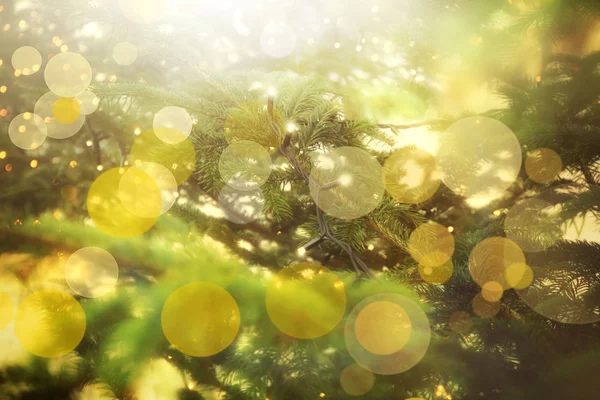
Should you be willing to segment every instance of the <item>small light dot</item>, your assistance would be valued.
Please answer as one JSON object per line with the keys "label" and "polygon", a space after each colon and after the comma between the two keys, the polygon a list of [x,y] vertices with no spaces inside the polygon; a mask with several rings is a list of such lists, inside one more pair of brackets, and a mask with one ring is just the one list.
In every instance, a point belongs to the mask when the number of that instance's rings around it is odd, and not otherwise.
{"label": "small light dot", "polygon": [[7,164],[5,167],[5,171],[10,172],[11,172],[13,168],[12,165],[13,164]]}
{"label": "small light dot", "polygon": [[297,253],[301,256],[305,255],[307,251],[306,250],[304,247],[300,247],[299,249],[298,247]]}
{"label": "small light dot", "polygon": [[374,245],[373,244],[369,244],[368,246],[368,250],[372,250],[370,251],[374,250]]}
{"label": "small light dot", "polygon": [[86,142],[86,146],[91,147],[93,144],[92,140],[87,140]]}
{"label": "small light dot", "polygon": [[71,168],[75,168],[78,164],[76,160],[71,160],[69,164]]}
{"label": "small light dot", "polygon": [[361,45],[357,45],[359,46],[356,46],[356,50],[357,52],[361,52],[363,48]]}
{"label": "small light dot", "polygon": [[539,74],[537,77],[536,75],[536,82],[541,82],[542,78]]}
{"label": "small light dot", "polygon": [[135,131],[134,129],[134,134],[138,136],[142,133],[140,128],[138,127],[136,127]]}
{"label": "small light dot", "polygon": [[5,159],[7,155],[6,151],[0,151],[0,159]]}
{"label": "small light dot", "polygon": [[7,91],[7,86],[3,86],[5,85],[1,86],[0,87],[0,92],[2,93],[6,93]]}
{"label": "small light dot", "polygon": [[452,226],[448,226],[447,231],[448,229],[448,232],[452,233],[454,231],[454,227]]}
{"label": "small light dot", "polygon": [[335,42],[334,45],[335,48],[338,49],[342,46],[341,45],[339,42]]}
{"label": "small light dot", "polygon": [[499,210],[494,210],[493,213],[493,215],[498,216],[502,215],[501,214],[501,210],[497,209]]}
{"label": "small light dot", "polygon": [[318,395],[322,398],[326,397],[325,393],[321,393]]}
{"label": "small light dot", "polygon": [[38,161],[34,159],[34,161],[33,159],[30,163],[31,168],[36,168],[38,165]]}
{"label": "small light dot", "polygon": [[98,171],[102,171],[103,170],[103,166],[100,164],[99,165],[98,164],[96,168]]}

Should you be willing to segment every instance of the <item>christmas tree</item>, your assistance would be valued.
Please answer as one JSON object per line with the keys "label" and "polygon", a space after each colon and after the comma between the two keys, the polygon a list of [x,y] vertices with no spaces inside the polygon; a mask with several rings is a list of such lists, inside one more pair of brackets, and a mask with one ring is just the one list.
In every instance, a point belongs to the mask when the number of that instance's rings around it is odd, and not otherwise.
{"label": "christmas tree", "polygon": [[0,5],[0,183],[0,399],[495,399],[596,399],[600,361],[600,39],[600,3],[594,0],[384,1],[293,1],[20,0]]}

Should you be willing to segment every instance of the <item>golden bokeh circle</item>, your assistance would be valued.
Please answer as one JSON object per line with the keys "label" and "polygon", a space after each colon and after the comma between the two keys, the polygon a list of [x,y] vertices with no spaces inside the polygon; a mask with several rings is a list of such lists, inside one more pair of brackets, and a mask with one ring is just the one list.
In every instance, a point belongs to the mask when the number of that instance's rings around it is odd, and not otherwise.
{"label": "golden bokeh circle", "polygon": [[436,160],[431,154],[423,150],[412,147],[405,147],[393,152],[385,162],[382,170],[383,176],[383,180],[386,190],[393,198],[402,203],[415,204],[421,203],[431,198],[440,186],[440,175]]}
{"label": "golden bokeh circle", "polygon": [[468,117],[452,124],[440,137],[439,150],[436,156],[442,175],[442,182],[458,195],[469,197],[498,197],[515,181],[521,168],[522,154],[519,142],[511,129],[499,121],[486,117]]}
{"label": "golden bokeh circle", "polygon": [[501,302],[493,302],[487,301],[479,292],[474,298],[472,302],[472,308],[474,313],[481,318],[491,318],[498,314],[501,309]]}
{"label": "golden bokeh circle", "polygon": [[506,281],[508,285],[512,288],[517,289],[524,289],[528,287],[532,283],[534,278],[533,274],[533,270],[527,264],[523,263],[512,263],[506,270]]}
{"label": "golden bokeh circle", "polygon": [[0,292],[0,331],[4,329],[9,325],[13,318],[15,311],[15,306],[10,296],[4,292]]}
{"label": "golden bokeh circle", "polygon": [[403,308],[398,303],[387,301],[377,301],[369,304],[360,311],[357,316],[354,324],[355,334],[357,339],[361,346],[371,353],[381,355],[388,355],[396,352],[400,350],[405,346],[409,339],[412,331],[412,325],[409,317]]}
{"label": "golden bokeh circle", "polygon": [[310,193],[316,204],[326,213],[334,217],[347,220],[359,218],[373,211],[383,200],[384,190],[381,166],[375,157],[365,150],[353,147],[339,147],[332,149],[326,153],[315,154],[313,158],[313,165],[310,175]]}
{"label": "golden bokeh circle", "polygon": [[162,207],[160,213],[161,215],[169,211],[177,199],[178,194],[177,189],[177,181],[171,172],[165,167],[159,164],[150,162],[142,162],[136,164],[134,168],[139,169],[152,178],[152,179],[160,191],[160,193],[162,200]]}
{"label": "golden bokeh circle", "polygon": [[472,319],[469,313],[463,311],[459,311],[452,314],[449,321],[449,326],[451,330],[455,332],[460,334],[464,334],[468,333],[471,329],[473,325]]}
{"label": "golden bokeh circle", "polygon": [[133,44],[125,41],[126,42],[120,42],[115,45],[112,52],[112,56],[115,62],[119,65],[124,66],[128,66],[133,64],[136,60],[138,55],[138,51],[137,47]]}
{"label": "golden bokeh circle", "polygon": [[[193,122],[191,117],[188,112],[184,108],[173,106],[165,107],[156,113],[153,120],[153,128],[157,137],[169,144],[175,144],[180,142],[189,136],[192,130]],[[181,135],[173,135],[172,130],[178,131]]]}
{"label": "golden bokeh circle", "polygon": [[515,242],[524,252],[539,252],[544,250],[555,244],[563,236],[560,227],[561,223],[558,218],[555,208],[547,201],[539,197],[533,197],[521,201],[513,205],[507,213],[504,222],[504,230],[507,238]]}
{"label": "golden bokeh circle", "polygon": [[271,173],[272,160],[269,154],[265,148],[259,144],[251,141],[241,140],[230,144],[222,153],[219,160],[219,170],[222,180],[229,186],[238,190],[253,190],[263,185],[268,179]]}
{"label": "golden bokeh circle", "polygon": [[[63,139],[71,137],[81,129],[85,121],[85,116],[80,113],[74,121],[70,123],[64,123],[59,120],[54,112],[58,112],[59,117],[65,117],[64,112],[65,108],[60,107],[55,111],[55,105],[61,102],[61,97],[52,92],[47,92],[37,100],[34,109],[34,113],[38,115],[42,118],[43,122],[39,128],[46,129],[48,137],[59,139]],[[74,109],[69,110],[70,100],[67,100],[66,107],[66,120],[69,121],[69,115],[74,116],[77,106],[73,105]],[[81,105],[78,110],[81,111]]]}
{"label": "golden bokeh circle", "polygon": [[37,72],[41,68],[42,62],[42,57],[40,53],[36,48],[29,46],[23,46],[14,51],[11,59],[12,65],[15,70],[15,73],[26,76],[31,75]]}
{"label": "golden bokeh circle", "polygon": [[506,271],[513,263],[525,263],[525,257],[521,249],[515,242],[503,237],[490,237],[477,244],[470,253],[468,263],[470,275],[476,283],[481,286],[485,285],[487,282],[494,281],[500,284],[504,290],[511,288],[506,281]]}
{"label": "golden bokeh circle", "polygon": [[113,256],[107,251],[98,247],[86,247],[76,251],[70,256],[65,265],[65,279],[70,288],[76,293],[81,296],[91,298],[101,297],[113,291],[117,283],[119,274],[119,270],[117,262]]}
{"label": "golden bokeh circle", "polygon": [[170,130],[173,137],[181,138],[181,140],[175,140],[173,144],[166,143],[158,137],[152,129],[141,134],[133,143],[130,153],[130,159],[131,165],[137,165],[143,162],[150,162],[162,165],[170,171],[174,177],[178,185],[183,184],[191,175],[194,171],[196,162],[196,152],[194,146],[188,138],[183,137],[184,135],[175,130]]}
{"label": "golden bokeh circle", "polygon": [[62,97],[57,100],[54,104],[52,109],[54,118],[59,122],[63,124],[72,124],[79,118],[81,114],[81,110],[79,102],[74,98]]}
{"label": "golden bokeh circle", "polygon": [[408,244],[408,250],[413,259],[424,267],[436,267],[445,263],[450,260],[454,252],[455,246],[454,236],[449,232],[447,228],[440,224],[432,221],[427,223],[423,224],[418,227],[410,234]]}
{"label": "golden bokeh circle", "polygon": [[83,308],[72,296],[65,292],[56,290],[41,290],[32,293],[19,304],[15,316],[15,333],[20,342],[26,350],[35,355],[48,358],[60,357],[74,350],[82,340],[86,329],[86,318]]}
{"label": "golden bokeh circle", "polygon": [[375,377],[372,372],[363,368],[357,364],[351,364],[342,370],[340,377],[340,385],[344,391],[346,393],[351,396],[361,396],[366,394],[373,388],[375,381]]}
{"label": "golden bokeh circle", "polygon": [[481,294],[483,298],[489,302],[496,302],[500,301],[503,295],[504,291],[503,286],[499,283],[495,281],[487,281],[482,287]]}
{"label": "golden bokeh circle", "polygon": [[56,55],[49,60],[46,66],[44,73],[45,82],[52,92],[61,97],[74,97],[85,91],[90,85],[92,78],[92,70],[87,60],[78,53],[64,52]]}
{"label": "golden bokeh circle", "polygon": [[434,251],[423,256],[418,268],[421,278],[425,281],[429,283],[438,285],[447,282],[452,276],[454,269],[453,263],[451,258],[448,258],[447,254],[438,251]]}
{"label": "golden bokeh circle", "polygon": [[285,121],[280,111],[275,106],[272,111],[272,122],[269,121],[269,111],[265,104],[265,100],[249,100],[238,105],[230,110],[226,119],[224,129],[224,134],[227,141],[230,145],[240,140],[247,140],[255,142],[266,147],[279,147],[282,140],[282,133],[285,133]]}
{"label": "golden bokeh circle", "polygon": [[526,173],[533,182],[540,183],[548,183],[558,178],[563,166],[560,155],[550,148],[539,148],[527,153],[524,164]]}
{"label": "golden bokeh circle", "polygon": [[170,294],[163,307],[161,315],[161,323],[163,332],[167,340],[176,348],[183,353],[195,357],[207,357],[219,353],[228,347],[237,336],[240,325],[240,313],[235,299],[223,288],[215,284],[207,282],[193,282],[180,287]]}
{"label": "golden bokeh circle", "polygon": [[25,150],[33,150],[38,148],[46,140],[47,134],[47,129],[41,117],[35,114],[27,112],[18,115],[13,118],[8,128],[9,137],[13,144],[18,147]]}
{"label": "golden bokeh circle", "polygon": [[332,331],[342,319],[346,308],[346,294],[343,282],[339,279],[337,275],[323,266],[313,263],[304,262],[291,265],[280,271],[269,283],[266,296],[266,306],[269,317],[275,326],[281,331],[291,337],[302,339],[311,339],[323,336]]}
{"label": "golden bokeh circle", "polygon": [[144,233],[154,226],[157,218],[145,218],[137,216],[128,210],[123,204],[121,200],[123,196],[119,194],[119,189],[121,178],[125,171],[120,168],[115,168],[106,171],[93,182],[88,193],[87,202],[88,212],[96,227],[102,231],[112,236],[123,238],[134,237]]}
{"label": "golden bokeh circle", "polygon": [[134,23],[147,25],[159,22],[169,11],[169,2],[164,0],[119,0],[119,6],[125,17]]}
{"label": "golden bokeh circle", "polygon": [[[344,336],[347,349],[357,364],[366,369],[376,374],[391,375],[404,372],[418,364],[426,353],[430,343],[431,337],[430,325],[427,317],[419,305],[404,296],[393,293],[383,293],[368,297],[355,306],[346,321]],[[361,320],[357,318],[362,315],[363,311],[382,309],[391,311],[391,319],[383,315],[384,319],[388,322],[388,326],[382,326],[385,322],[379,323],[369,318],[363,322],[373,322],[382,328],[378,332],[374,330],[369,330],[368,341],[364,338],[359,341],[357,334],[366,330],[360,328]],[[398,350],[389,354],[377,354],[364,347],[361,342],[370,344],[372,350],[383,352],[390,351],[401,346]],[[382,306],[381,303],[393,303],[399,307]],[[377,337],[384,345],[377,345],[375,341]],[[398,313],[401,307],[403,311],[401,318]],[[378,304],[373,309],[370,304]],[[359,326],[358,332],[356,325],[358,320]],[[407,333],[410,326],[410,334]],[[407,320],[411,325],[406,324]],[[382,314],[378,312],[373,314]],[[400,340],[397,336],[401,336]]]}
{"label": "golden bokeh circle", "polygon": [[265,202],[264,196],[260,188],[248,191],[243,191],[235,189],[229,186],[224,186],[220,192],[218,198],[219,207],[223,213],[225,218],[230,221],[237,224],[247,224],[259,218],[262,214]]}
{"label": "golden bokeh circle", "polygon": [[127,211],[139,217],[151,219],[161,215],[162,207],[162,198],[160,189],[154,178],[136,166],[125,170],[121,177],[119,184],[118,193],[119,199]]}
{"label": "golden bokeh circle", "polygon": [[78,102],[80,106],[80,110],[81,114],[85,115],[89,115],[93,113],[97,110],[100,101],[98,97],[90,90],[86,90],[80,94],[75,97]]}

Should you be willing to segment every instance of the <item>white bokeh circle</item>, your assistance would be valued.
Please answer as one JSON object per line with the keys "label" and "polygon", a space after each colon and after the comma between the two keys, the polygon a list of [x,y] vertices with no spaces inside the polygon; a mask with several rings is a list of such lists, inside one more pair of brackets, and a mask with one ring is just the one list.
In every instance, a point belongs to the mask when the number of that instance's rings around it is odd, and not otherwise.
{"label": "white bokeh circle", "polygon": [[119,270],[117,262],[113,256],[107,251],[98,247],[84,247],[71,255],[65,265],[65,277],[68,285],[74,292],[81,296],[91,298],[101,297],[113,291],[117,283],[119,274]]}

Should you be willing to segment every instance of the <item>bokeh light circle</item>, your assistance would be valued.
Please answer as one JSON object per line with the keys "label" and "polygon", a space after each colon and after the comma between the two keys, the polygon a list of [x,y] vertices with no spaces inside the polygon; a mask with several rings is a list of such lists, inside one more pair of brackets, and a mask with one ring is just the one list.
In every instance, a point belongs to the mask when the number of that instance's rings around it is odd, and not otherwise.
{"label": "bokeh light circle", "polygon": [[222,153],[219,160],[219,172],[224,182],[229,186],[237,190],[254,190],[258,187],[262,186],[268,179],[271,173],[272,160],[269,154],[265,148],[259,144],[251,141],[241,140],[230,144]]}
{"label": "bokeh light circle", "polygon": [[281,331],[291,337],[302,339],[311,339],[323,336],[332,331],[341,320],[346,308],[346,294],[343,282],[339,279],[337,275],[323,266],[313,263],[304,262],[291,265],[280,271],[269,283],[266,296],[266,306],[269,317],[275,326]]}
{"label": "bokeh light circle", "polygon": [[539,183],[548,183],[558,178],[563,166],[560,155],[550,148],[539,148],[527,153],[524,164],[526,173],[532,181]]}
{"label": "bokeh light circle", "polygon": [[112,56],[115,62],[119,65],[124,66],[128,66],[133,64],[136,60],[138,55],[138,51],[136,46],[129,42],[118,42],[114,47],[112,52]]}
{"label": "bokeh light circle", "polygon": [[520,144],[512,131],[504,124],[494,119],[486,117],[469,117],[452,124],[440,137],[439,150],[436,156],[442,175],[442,181],[456,194],[467,197],[484,197],[495,198],[501,195],[515,180],[521,168],[522,156]]}
{"label": "bokeh light circle", "polygon": [[6,293],[0,291],[0,331],[4,329],[9,325],[13,318],[15,311],[15,306],[10,296]]}
{"label": "bokeh light circle", "polygon": [[517,289],[524,289],[531,285],[533,281],[533,270],[527,264],[523,263],[512,263],[506,270],[505,276],[507,284],[512,288]]}
{"label": "bokeh light circle", "polygon": [[85,247],[74,252],[69,258],[65,265],[65,276],[67,283],[72,290],[79,295],[84,297],[93,298],[104,296],[114,290],[118,280],[119,272],[118,265],[114,257],[107,251],[98,247]]}
{"label": "bokeh light circle", "polygon": [[35,355],[48,358],[60,357],[74,350],[80,343],[84,335],[86,327],[86,318],[83,308],[72,296],[65,292],[54,290],[41,290],[32,293],[19,304],[15,316],[15,333],[20,342],[26,350]]}
{"label": "bokeh light circle", "polygon": [[67,52],[60,53],[51,58],[47,64],[44,73],[45,82],[52,92],[61,97],[74,97],[85,91],[90,85],[92,78],[92,70],[87,60],[81,54]]}
{"label": "bokeh light circle", "polygon": [[[77,111],[77,107],[71,102],[72,98],[63,98],[52,92],[47,92],[38,99],[34,108],[34,113],[40,116],[43,120],[39,127],[44,126],[49,137],[57,139],[65,139],[70,137],[77,133],[82,127],[85,121],[85,116],[80,113],[81,107]],[[76,119],[71,123],[63,123],[58,119],[69,120],[69,116],[73,116],[77,113],[79,113]],[[66,107],[55,107],[57,103],[61,103],[62,99],[68,99],[64,106]],[[60,117],[55,116],[55,111],[59,113]],[[75,108],[69,109],[70,105]]]}
{"label": "bokeh light circle", "polygon": [[230,221],[237,224],[247,224],[259,218],[262,214],[265,203],[264,196],[260,188],[249,191],[243,191],[235,189],[229,186],[224,186],[220,192],[218,198],[218,204],[223,213],[225,218]]}
{"label": "bokeh light circle", "polygon": [[474,298],[471,305],[474,313],[481,318],[487,319],[496,316],[501,309],[501,302],[491,302],[487,300],[483,297],[481,293],[478,293]]}
{"label": "bokeh light circle", "polygon": [[431,198],[440,186],[440,175],[436,160],[431,154],[423,150],[412,147],[405,147],[393,152],[384,163],[383,170],[383,180],[386,190],[393,198],[402,203],[415,204],[421,203]]}
{"label": "bokeh light circle", "polygon": [[495,281],[487,281],[482,287],[481,294],[483,298],[489,302],[496,302],[500,301],[503,295],[504,290],[501,284]]}
{"label": "bokeh light circle", "polygon": [[161,323],[164,335],[171,344],[184,354],[196,357],[207,357],[221,352],[231,344],[237,335],[240,327],[240,313],[235,299],[223,288],[215,284],[207,282],[193,282],[180,287],[170,294],[163,307],[161,315]]}
{"label": "bokeh light circle", "polygon": [[11,59],[12,65],[16,73],[27,76],[36,73],[41,68],[42,62],[42,57],[40,53],[36,48],[29,46],[22,46],[16,50],[13,54]]}
{"label": "bokeh light circle", "polygon": [[[352,311],[347,319],[344,332],[346,345],[350,354],[354,358],[355,362],[364,368],[376,374],[391,375],[405,372],[419,363],[427,351],[431,338],[431,333],[428,319],[422,309],[413,301],[401,295],[392,293],[384,293],[369,297],[360,302]],[[403,309],[410,322],[410,328],[406,325],[397,323],[379,332],[380,340],[386,342],[391,339],[382,335],[399,335],[406,337],[408,328],[410,331],[408,339],[401,349],[390,354],[376,354],[363,347],[357,337],[356,324],[358,315],[370,305],[379,302],[392,302]],[[396,344],[401,343],[395,338],[391,338]],[[376,335],[377,331],[372,333]]]}
{"label": "bokeh light circle", "polygon": [[47,130],[43,120],[39,115],[27,112],[18,115],[13,118],[8,129],[9,137],[13,144],[18,147],[25,150],[32,150],[36,149],[46,140],[47,134]]}
{"label": "bokeh light circle", "polygon": [[[119,193],[119,189],[121,178],[125,171],[120,168],[115,168],[106,171],[93,182],[88,193],[87,202],[88,212],[96,227],[102,231],[112,236],[123,238],[134,237],[144,233],[154,226],[157,218],[145,218],[137,216],[128,210],[122,203],[121,198],[125,196]],[[159,208],[162,203],[159,197]]]}
{"label": "bokeh light circle", "polygon": [[118,191],[118,195],[122,205],[131,213],[139,217],[151,219],[160,216],[162,209],[162,197],[160,189],[154,179],[140,168],[134,167],[125,170],[120,179]]}
{"label": "bokeh light circle", "polygon": [[418,227],[410,234],[408,244],[408,250],[413,259],[419,263],[423,267],[429,267],[433,268],[444,264],[450,260],[454,252],[455,246],[454,236],[449,232],[447,228],[442,225],[432,221],[427,223],[423,224]]}
{"label": "bokeh light circle", "polygon": [[284,22],[270,22],[263,30],[260,36],[260,44],[263,51],[272,58],[283,58],[292,54],[296,47],[297,41],[297,37],[292,27]]}
{"label": "bokeh light circle", "polygon": [[434,251],[427,254],[422,258],[418,268],[421,278],[425,281],[432,284],[442,284],[448,281],[452,276],[454,269],[453,263],[451,258],[448,258],[447,254],[438,251]]}
{"label": "bokeh light circle", "polygon": [[177,188],[177,183],[175,178],[171,172],[165,166],[151,162],[142,162],[136,164],[134,168],[139,169],[152,178],[152,179],[160,191],[162,202],[162,206],[160,214],[166,213],[173,205],[177,199],[178,195]]}
{"label": "bokeh light circle", "polygon": [[537,252],[542,251],[553,245],[561,238],[560,223],[557,219],[554,207],[547,201],[540,197],[536,197],[523,200],[514,204],[507,213],[504,223],[504,229],[506,237],[518,244],[524,252]]}
{"label": "bokeh light circle", "polygon": [[71,124],[75,122],[81,115],[79,102],[74,98],[70,98],[64,97],[58,99],[53,105],[52,109],[54,118],[59,122],[63,124]]}
{"label": "bokeh light circle", "polygon": [[449,326],[451,330],[455,332],[460,334],[464,334],[468,333],[471,329],[473,325],[472,319],[469,313],[463,311],[459,311],[452,314],[449,321]]}
{"label": "bokeh light circle", "polygon": [[90,90],[86,90],[80,94],[75,97],[80,106],[80,110],[81,114],[85,115],[89,115],[93,113],[97,110],[100,101],[98,97]]}
{"label": "bokeh light circle", "polygon": [[162,165],[170,171],[174,177],[178,185],[183,184],[191,175],[195,169],[196,161],[196,152],[194,146],[188,138],[183,137],[184,135],[175,130],[171,130],[171,134],[175,137],[181,138],[181,140],[177,140],[172,144],[166,143],[158,137],[152,129],[143,133],[134,141],[130,153],[130,159],[131,165],[137,165],[143,162],[150,162]]}
{"label": "bokeh light circle", "polygon": [[[153,128],[156,136],[168,144],[175,144],[180,142],[189,136],[192,130],[193,121],[187,110],[180,107],[171,106],[163,108],[158,112],[156,114],[153,121]],[[172,134],[173,130],[178,132],[182,135]]]}
{"label": "bokeh light circle", "polygon": [[371,353],[381,355],[388,355],[396,352],[400,350],[405,346],[409,339],[411,334],[412,328],[410,319],[408,315],[400,305],[394,302],[386,301],[376,301],[367,305],[358,313],[354,324],[355,334],[357,339],[361,346]]}
{"label": "bokeh light circle", "polygon": [[372,372],[363,368],[357,364],[351,364],[342,370],[340,377],[340,385],[344,391],[346,393],[351,396],[361,396],[366,394],[373,388],[375,381],[375,377]]}
{"label": "bokeh light circle", "polygon": [[349,220],[359,218],[369,213],[377,207],[383,199],[384,191],[382,176],[382,169],[376,158],[366,151],[355,147],[337,147],[326,153],[318,154],[313,158],[313,165],[310,175],[310,193],[316,204],[326,213],[337,218]]}
{"label": "bokeh light circle", "polygon": [[490,237],[477,244],[470,253],[468,263],[470,275],[477,284],[483,287],[487,283],[493,281],[499,283],[504,290],[511,288],[506,281],[506,271],[512,264],[519,263],[525,263],[525,257],[521,249],[515,242],[503,237]]}
{"label": "bokeh light circle", "polygon": [[168,1],[162,0],[119,0],[119,5],[125,17],[131,21],[138,24],[152,24],[158,22],[168,13],[170,5]]}

